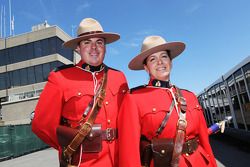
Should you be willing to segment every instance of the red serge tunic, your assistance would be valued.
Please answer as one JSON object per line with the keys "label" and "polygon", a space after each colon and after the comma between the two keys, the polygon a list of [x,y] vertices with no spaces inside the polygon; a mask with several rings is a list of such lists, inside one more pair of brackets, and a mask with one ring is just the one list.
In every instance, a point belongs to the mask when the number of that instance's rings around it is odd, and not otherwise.
{"label": "red serge tunic", "polygon": [[[172,101],[172,97],[170,89],[150,86],[145,86],[125,95],[118,118],[119,138],[119,167],[141,167],[139,146],[141,134],[150,140],[156,135],[156,132],[169,109]],[[195,95],[191,92],[184,90],[180,90],[186,100],[187,106],[186,116],[187,124],[185,141],[198,137],[199,145],[196,151],[189,155],[182,154],[180,158],[179,165],[181,167],[213,167],[217,166],[209,142],[206,123],[203,114],[202,110]],[[174,138],[176,133],[176,127],[178,116],[175,107],[170,116],[166,125],[159,138]],[[173,92],[177,91],[173,88],[172,88]]]}
{"label": "red serge tunic", "polygon": [[[49,76],[48,81],[41,95],[35,110],[35,115],[32,124],[32,129],[35,134],[43,140],[43,141],[61,152],[61,149],[58,143],[56,133],[56,129],[60,123],[61,117],[68,119],[73,124],[78,122],[82,117],[84,111],[94,94],[94,82],[99,82],[104,74],[104,70],[97,72],[91,72],[81,69],[83,63],[79,62],[77,65],[72,67],[63,69],[56,72],[51,72]],[[122,72],[109,68],[108,72],[106,94],[102,107],[99,112],[95,121],[96,124],[101,124],[103,130],[110,128],[117,128],[117,118],[119,109],[123,98],[128,89],[126,78]],[[98,153],[84,153],[82,157],[81,167],[100,167],[107,166],[118,167],[117,157],[118,158],[117,140],[111,141],[113,142],[102,141],[102,151]]]}

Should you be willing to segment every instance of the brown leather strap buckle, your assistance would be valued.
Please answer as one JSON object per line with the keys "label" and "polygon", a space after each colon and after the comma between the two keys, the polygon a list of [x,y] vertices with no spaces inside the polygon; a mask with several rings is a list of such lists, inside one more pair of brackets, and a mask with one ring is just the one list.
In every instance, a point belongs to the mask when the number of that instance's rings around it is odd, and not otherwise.
{"label": "brown leather strap buckle", "polygon": [[111,128],[107,128],[106,131],[106,136],[108,141],[114,140],[115,136],[115,133],[113,129]]}
{"label": "brown leather strap buckle", "polygon": [[183,130],[184,132],[187,126],[187,121],[185,119],[181,119],[181,117],[177,122],[178,131],[179,130]]}
{"label": "brown leather strap buckle", "polygon": [[107,129],[103,131],[103,140],[105,140],[110,142],[117,138],[117,129],[113,128],[107,128]]}
{"label": "brown leather strap buckle", "polygon": [[187,141],[183,144],[183,148],[182,153],[188,155],[192,154],[194,151],[195,153],[195,151],[198,147],[198,140],[197,142],[198,138],[197,137],[192,139],[191,139]]}

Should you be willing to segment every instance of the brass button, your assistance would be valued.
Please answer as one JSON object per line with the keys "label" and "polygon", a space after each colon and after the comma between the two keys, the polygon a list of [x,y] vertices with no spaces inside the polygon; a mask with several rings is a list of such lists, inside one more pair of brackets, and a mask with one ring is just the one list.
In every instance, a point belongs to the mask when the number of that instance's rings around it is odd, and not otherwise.
{"label": "brass button", "polygon": [[81,96],[81,92],[78,92],[78,96]]}
{"label": "brass button", "polygon": [[155,112],[156,112],[156,108],[153,108],[152,111]]}
{"label": "brass button", "polygon": [[161,150],[161,153],[164,154],[165,154],[165,150]]}
{"label": "brass button", "polygon": [[124,93],[127,91],[124,89],[121,91]]}
{"label": "brass button", "polygon": [[107,106],[109,102],[107,101],[105,103]]}
{"label": "brass button", "polygon": [[93,133],[90,133],[89,136],[92,137],[93,137]]}
{"label": "brass button", "polygon": [[107,123],[110,124],[111,122],[110,118],[109,120],[108,118]]}
{"label": "brass button", "polygon": [[187,153],[184,155],[189,156],[189,154]]}
{"label": "brass button", "polygon": [[100,73],[95,73],[97,75]]}

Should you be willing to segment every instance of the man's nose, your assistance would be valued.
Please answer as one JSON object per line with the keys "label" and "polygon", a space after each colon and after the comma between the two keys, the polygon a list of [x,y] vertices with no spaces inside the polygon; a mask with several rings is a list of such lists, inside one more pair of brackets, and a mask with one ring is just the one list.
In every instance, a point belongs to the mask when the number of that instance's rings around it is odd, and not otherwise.
{"label": "man's nose", "polygon": [[162,64],[162,59],[160,57],[157,62],[158,64]]}
{"label": "man's nose", "polygon": [[96,49],[96,43],[92,43],[91,48]]}

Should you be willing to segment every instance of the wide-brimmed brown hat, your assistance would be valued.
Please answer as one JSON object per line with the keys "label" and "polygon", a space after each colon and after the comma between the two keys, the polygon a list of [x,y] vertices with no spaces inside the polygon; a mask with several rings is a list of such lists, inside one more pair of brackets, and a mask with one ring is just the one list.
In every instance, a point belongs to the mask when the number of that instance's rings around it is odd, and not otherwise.
{"label": "wide-brimmed brown hat", "polygon": [[118,40],[120,37],[120,35],[116,33],[106,32],[105,33],[100,23],[96,20],[92,18],[84,18],[80,23],[77,32],[77,37],[68,41],[63,44],[64,47],[71,48],[75,49],[79,42],[85,39],[97,37],[99,38],[103,38],[105,39],[105,43],[108,44]]}
{"label": "wide-brimmed brown hat", "polygon": [[172,59],[176,57],[183,52],[185,48],[185,44],[182,42],[168,42],[163,38],[160,36],[149,36],[144,39],[141,49],[141,53],[133,58],[130,62],[128,66],[131,70],[143,70],[144,68],[144,66],[143,61],[150,55],[157,52],[166,50],[170,51],[170,58]]}

